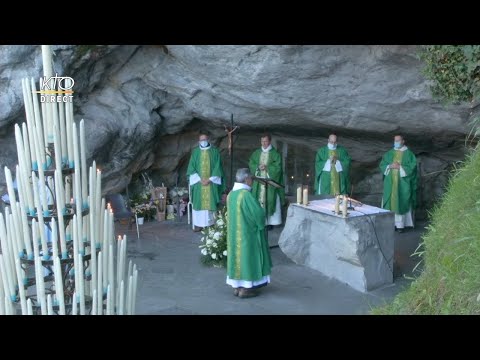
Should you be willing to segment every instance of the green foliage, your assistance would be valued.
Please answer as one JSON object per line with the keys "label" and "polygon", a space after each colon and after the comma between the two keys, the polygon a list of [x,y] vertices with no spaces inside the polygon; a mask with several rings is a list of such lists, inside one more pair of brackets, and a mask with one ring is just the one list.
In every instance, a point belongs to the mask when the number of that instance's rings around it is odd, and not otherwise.
{"label": "green foliage", "polygon": [[427,79],[432,81],[431,88],[432,96],[447,104],[452,103],[457,104],[461,102],[471,102],[480,97],[480,45],[463,45],[459,46],[449,45],[427,45],[421,47],[419,54],[420,59],[424,61],[425,66],[423,72]]}
{"label": "green foliage", "polygon": [[477,148],[472,154],[468,156],[464,166],[455,171],[442,200],[432,212],[432,222],[423,238],[422,248],[425,265],[423,273],[411,284],[410,288],[398,295],[391,304],[373,310],[373,314],[480,314],[480,174],[480,152]]}

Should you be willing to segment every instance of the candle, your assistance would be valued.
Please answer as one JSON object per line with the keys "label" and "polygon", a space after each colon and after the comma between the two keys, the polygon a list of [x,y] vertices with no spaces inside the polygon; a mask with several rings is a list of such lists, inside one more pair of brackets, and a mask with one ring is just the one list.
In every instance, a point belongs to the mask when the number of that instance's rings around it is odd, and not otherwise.
{"label": "candle", "polygon": [[91,315],[97,315],[97,291],[96,288],[93,292],[92,298],[93,298],[92,302],[92,306]]}
{"label": "candle", "polygon": [[48,294],[47,297],[47,314],[50,315],[54,315],[53,308],[53,306],[51,294]]}
{"label": "candle", "polygon": [[136,301],[137,290],[138,276],[138,272],[135,264],[133,269],[133,287],[132,306],[132,315],[135,315]]}
{"label": "candle", "polygon": [[23,215],[22,213],[22,224],[24,240],[26,247],[27,258],[30,260],[33,260],[33,257],[31,240],[28,224],[28,220],[24,213]]}
{"label": "candle", "polygon": [[60,139],[62,155],[62,162],[67,164],[68,166],[68,160],[67,139],[66,133],[65,114],[65,103],[61,102],[59,104],[59,119],[60,135]]}
{"label": "candle", "polygon": [[337,195],[335,197],[335,214],[338,215],[340,211],[339,207],[340,203],[340,197],[341,196]]}
{"label": "candle", "polygon": [[68,102],[65,105],[66,125],[67,147],[69,168],[73,168],[75,164],[74,163],[74,155],[73,132],[73,104]]}
{"label": "candle", "polygon": [[60,260],[57,256],[55,259],[54,257],[54,269],[55,283],[56,297],[58,301],[59,305],[59,314],[61,315],[65,315],[66,313],[65,308],[64,295],[63,280],[61,268],[60,264]]}
{"label": "candle", "polygon": [[[39,148],[44,149],[44,135],[42,118],[41,114],[40,107],[38,100],[38,97],[36,93],[36,85],[32,77],[31,82],[31,87],[32,99],[34,107],[34,111],[35,121],[34,125],[35,133],[38,137],[39,144],[38,142],[38,144]],[[43,108],[42,106],[42,110],[43,112]]]}
{"label": "candle", "polygon": [[106,315],[112,315],[111,294],[111,288],[109,284],[107,287],[107,298],[106,311]]}
{"label": "candle", "polygon": [[297,203],[300,204],[302,203],[302,185],[298,185],[297,190]]}
{"label": "candle", "polygon": [[94,193],[94,183],[93,178],[95,173],[91,166],[89,169],[89,183],[90,195],[89,199],[90,203],[89,208],[90,206],[90,211],[89,215],[90,219],[90,225],[89,229],[90,233],[90,242],[91,256],[90,267],[92,278],[90,283],[92,295],[97,286],[96,270],[97,268],[96,259],[96,254],[95,225],[96,221],[95,216],[95,207],[93,203]]}
{"label": "candle", "polygon": [[112,302],[113,309],[115,306],[115,289],[114,266],[113,253],[114,253],[112,244],[110,244],[109,247],[108,271],[108,283],[111,290]]}
{"label": "candle", "polygon": [[124,282],[122,279],[120,285],[119,298],[120,296],[119,303],[118,311],[117,315],[124,315]]}
{"label": "candle", "polygon": [[102,273],[103,269],[102,262],[102,253],[101,250],[98,254],[98,263],[97,284],[97,295],[98,299],[97,304],[98,309],[97,310],[98,315],[102,315],[103,313],[103,293],[102,278],[103,274]]}
{"label": "candle", "polygon": [[131,276],[127,276],[127,281],[126,300],[126,313],[127,315],[131,315],[131,299],[133,287],[133,277]]}
{"label": "candle", "polygon": [[25,276],[24,275],[20,265],[20,260],[16,258],[15,262],[16,268],[17,281],[19,289],[20,301],[21,305],[22,315],[26,315],[28,310],[27,309],[27,303],[25,295],[24,281],[23,281]]}
{"label": "candle", "polygon": [[[40,205],[40,203],[38,191],[38,183],[37,178],[35,172],[32,172],[33,189],[34,191],[35,206],[37,210],[37,214],[38,222],[40,229],[40,234],[42,249],[44,259],[48,259],[48,249],[47,242],[45,237],[44,224],[44,220]],[[38,245],[34,243],[36,247]]]}
{"label": "candle", "polygon": [[77,299],[76,292],[73,293],[72,304],[72,312],[71,314],[73,315],[77,315]]}
{"label": "candle", "polygon": [[55,122],[54,127],[54,139],[55,159],[56,170],[61,176],[62,172],[62,155],[60,141],[60,132],[59,128]]}
{"label": "candle", "polygon": [[63,214],[63,209],[65,208],[65,204],[63,202],[63,198],[61,195],[63,192],[63,188],[62,184],[61,175],[55,170],[55,189],[57,205],[57,211],[59,226],[60,244],[62,259],[66,259],[68,256],[66,244],[65,231],[65,226]]}
{"label": "candle", "polygon": [[348,199],[347,195],[343,195],[342,212],[342,217],[345,218],[347,217],[347,199]]}
{"label": "candle", "polygon": [[33,308],[31,299],[29,298],[27,301],[27,315],[33,315]]}
{"label": "candle", "polygon": [[44,281],[43,268],[41,264],[41,260],[39,256],[38,256],[36,257],[35,258],[35,265],[36,283],[37,299],[41,306],[41,314],[43,315],[47,315],[47,306],[45,296],[45,290]]}
{"label": "candle", "polygon": [[26,175],[31,169],[31,156],[30,149],[28,132],[27,128],[27,124],[25,122],[23,123],[22,124],[22,135],[24,148],[25,164],[25,168],[23,169]]}
{"label": "candle", "polygon": [[13,296],[14,298],[15,294],[15,288],[14,281],[10,267],[6,264],[6,259],[3,254],[0,254],[0,270],[4,277],[3,285],[5,296],[10,301]]}
{"label": "candle", "polygon": [[58,234],[56,222],[55,218],[52,218],[51,224],[52,234],[51,240],[52,246],[52,253],[53,259],[56,259],[58,256]]}
{"label": "candle", "polygon": [[307,206],[308,204],[308,186],[305,186],[304,190],[303,188],[303,205]]}
{"label": "candle", "polygon": [[76,283],[75,286],[76,290],[79,289],[80,301],[80,315],[85,315],[85,303],[84,290],[85,292],[84,283],[84,276],[83,259],[83,255],[79,253],[78,258],[78,263],[79,267],[75,269],[76,274],[78,272],[79,283]]}
{"label": "candle", "polygon": [[86,205],[87,197],[87,173],[86,156],[85,133],[84,125],[84,121],[83,118],[80,122],[80,149],[81,171],[81,181],[82,193],[83,205]]}
{"label": "candle", "polygon": [[42,52],[43,70],[44,75],[47,79],[52,76],[53,76],[53,72],[52,51],[50,45],[42,45],[41,48]]}

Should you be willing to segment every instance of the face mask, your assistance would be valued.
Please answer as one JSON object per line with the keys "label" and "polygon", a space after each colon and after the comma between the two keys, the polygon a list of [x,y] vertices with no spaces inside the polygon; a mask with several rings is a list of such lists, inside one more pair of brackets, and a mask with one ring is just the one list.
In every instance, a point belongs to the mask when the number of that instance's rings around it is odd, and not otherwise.
{"label": "face mask", "polygon": [[338,145],[334,144],[328,143],[328,149],[333,150],[335,150],[337,146]]}
{"label": "face mask", "polygon": [[401,145],[401,142],[394,142],[394,148],[396,149],[400,149]]}
{"label": "face mask", "polygon": [[208,145],[208,141],[206,140],[201,140],[203,141],[199,141],[200,146],[203,147],[207,147]]}

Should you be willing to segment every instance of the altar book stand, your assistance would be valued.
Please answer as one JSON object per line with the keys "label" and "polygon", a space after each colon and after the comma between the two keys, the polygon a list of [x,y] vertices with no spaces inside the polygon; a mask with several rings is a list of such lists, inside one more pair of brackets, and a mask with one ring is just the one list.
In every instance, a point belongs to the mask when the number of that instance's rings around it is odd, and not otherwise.
{"label": "altar book stand", "polygon": [[[268,211],[267,198],[268,200],[268,187],[271,186],[275,188],[283,188],[285,187],[272,179],[264,177],[260,177],[254,176],[251,178],[255,181],[257,181],[261,184],[265,185],[265,190],[264,203],[266,216],[266,220],[267,222],[269,216]],[[268,233],[267,224],[265,227],[265,233],[267,244],[268,242]],[[274,248],[279,246],[277,245],[273,245],[275,246],[269,246],[269,248]]]}

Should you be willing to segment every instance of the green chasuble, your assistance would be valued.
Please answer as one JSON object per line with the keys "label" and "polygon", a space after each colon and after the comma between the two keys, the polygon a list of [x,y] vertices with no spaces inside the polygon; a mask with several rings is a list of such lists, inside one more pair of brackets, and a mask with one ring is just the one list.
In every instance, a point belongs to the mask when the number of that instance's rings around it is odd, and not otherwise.
{"label": "green chasuble", "polygon": [[390,169],[387,175],[383,177],[384,182],[382,204],[382,208],[387,209],[401,215],[407,213],[410,209],[414,209],[416,205],[417,175],[417,167],[416,158],[413,152],[408,149],[404,151],[390,149],[383,157],[380,164],[380,168],[383,175],[389,165],[396,161],[400,163],[406,174],[405,178],[401,176],[399,169]]}
{"label": "green chasuble", "polygon": [[[282,165],[282,158],[279,152],[272,146],[271,150],[267,152],[263,152],[261,149],[257,149],[251,156],[249,160],[249,166],[251,174],[261,177],[266,177],[267,173],[271,179],[284,186],[284,179]],[[280,205],[283,205],[285,201],[285,193],[283,188],[275,188],[269,185],[267,193],[267,202],[268,206],[267,211],[268,217],[275,213],[277,196],[278,195],[280,199]],[[258,181],[253,181],[252,194],[258,200],[260,204],[263,204],[265,193],[265,185],[261,185]],[[266,165],[266,171],[257,170],[261,164]]]}
{"label": "green chasuble", "polygon": [[247,189],[241,189],[230,192],[227,198],[227,274],[229,278],[237,280],[257,281],[270,274],[272,265],[268,244],[265,237],[265,212],[256,199]]}
{"label": "green chasuble", "polygon": [[211,182],[207,186],[203,186],[199,181],[191,187],[191,192],[193,207],[194,210],[204,210],[217,211],[217,205],[221,200],[221,196],[225,188],[225,179],[220,154],[217,148],[211,147],[205,150],[202,150],[198,147],[193,149],[187,170],[187,177],[193,174],[197,173],[201,179],[208,179],[213,176],[217,176],[221,178],[221,185],[218,185]]}
{"label": "green chasuble", "polygon": [[[328,146],[321,147],[317,152],[315,162],[315,185],[314,183],[315,194],[329,194],[333,195],[340,194],[347,194],[350,190],[349,174],[351,159],[345,148],[343,146],[337,145],[337,149],[333,150],[328,149]],[[342,167],[342,172],[337,172],[334,164],[331,164],[331,171],[323,171],[324,166],[329,159],[331,155],[336,155],[338,162],[339,160]]]}

